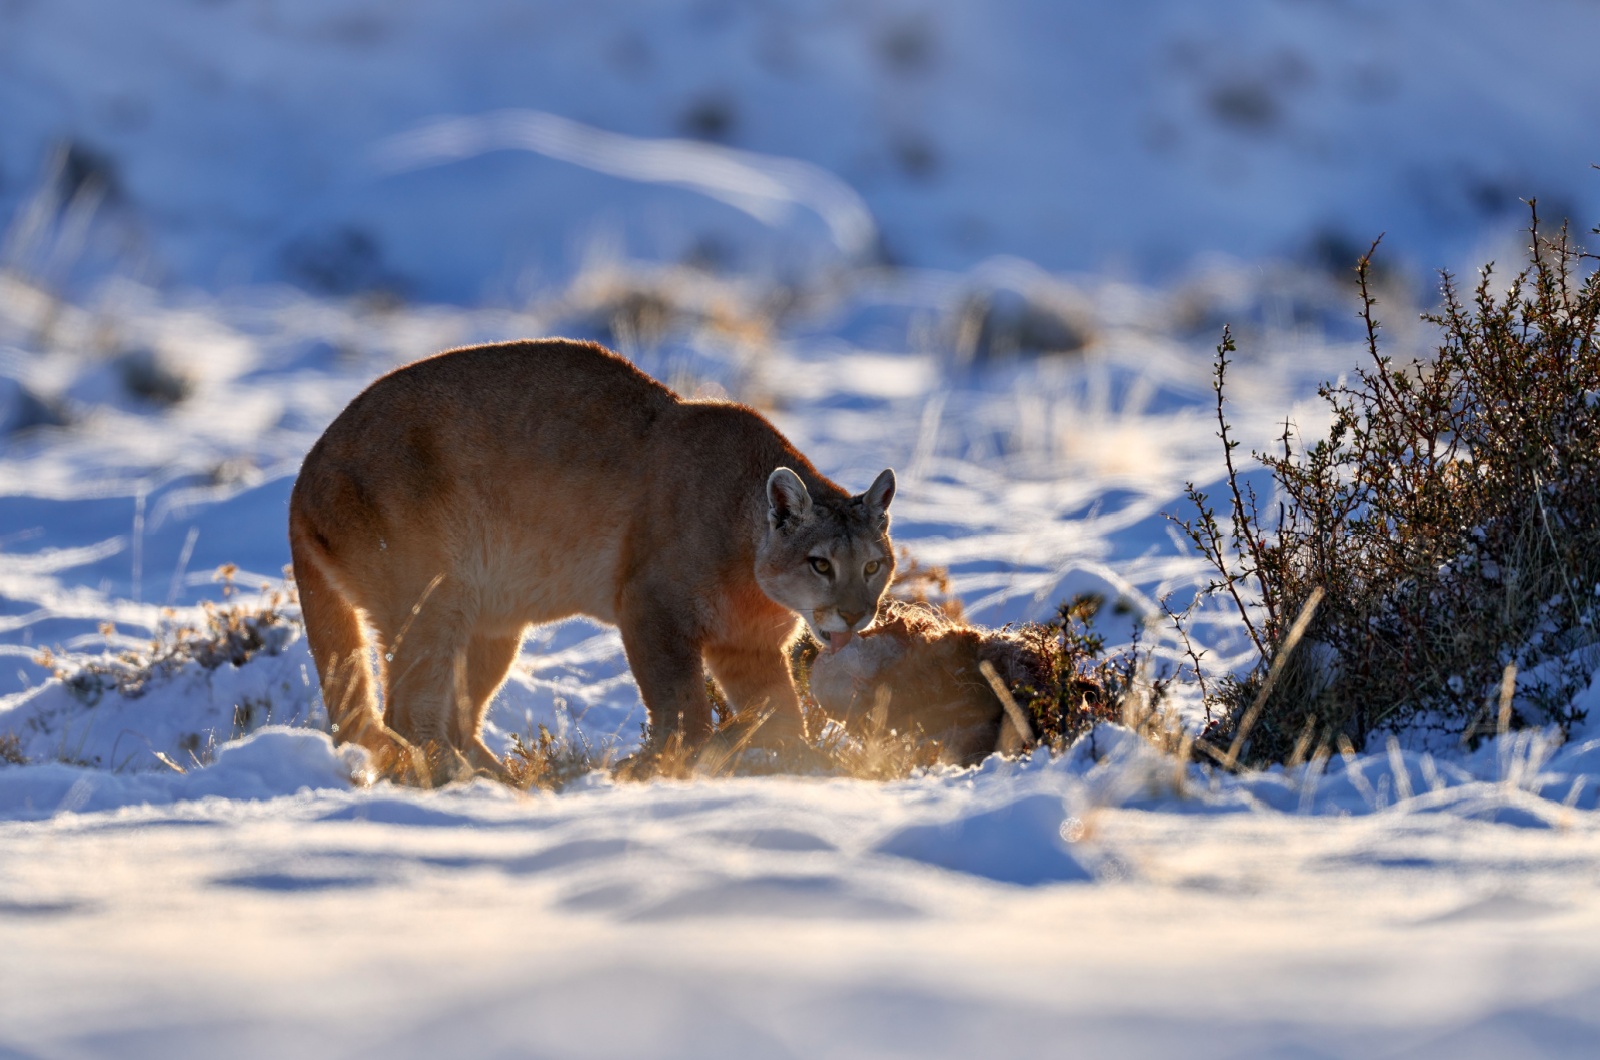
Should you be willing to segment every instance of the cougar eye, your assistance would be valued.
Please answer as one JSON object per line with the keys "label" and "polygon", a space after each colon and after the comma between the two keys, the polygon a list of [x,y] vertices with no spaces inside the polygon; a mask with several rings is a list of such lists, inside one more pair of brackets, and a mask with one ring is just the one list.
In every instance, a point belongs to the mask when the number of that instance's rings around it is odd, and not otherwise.
{"label": "cougar eye", "polygon": [[820,575],[830,575],[832,568],[830,562],[824,558],[818,557],[810,557],[809,561],[813,569]]}
{"label": "cougar eye", "polygon": [[881,562],[877,560],[867,562],[864,568],[864,572],[867,577],[875,575],[881,567]]}

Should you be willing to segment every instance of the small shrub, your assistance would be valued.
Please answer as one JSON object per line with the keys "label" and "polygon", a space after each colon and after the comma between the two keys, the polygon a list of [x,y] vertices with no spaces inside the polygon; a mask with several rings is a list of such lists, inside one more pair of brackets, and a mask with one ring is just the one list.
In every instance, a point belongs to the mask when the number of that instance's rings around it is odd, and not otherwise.
{"label": "small shrub", "polygon": [[[1262,505],[1235,463],[1223,392],[1233,341],[1226,329],[1217,351],[1214,384],[1226,468],[1225,518],[1192,483],[1187,492],[1198,514],[1178,522],[1217,574],[1201,596],[1221,596],[1236,608],[1259,656],[1250,672],[1205,684],[1215,741],[1246,739],[1245,760],[1280,760],[1346,738],[1359,747],[1376,728],[1428,723],[1469,738],[1493,707],[1507,667],[1520,674],[1512,723],[1571,723],[1581,718],[1572,701],[1589,676],[1600,582],[1600,280],[1564,228],[1552,239],[1543,234],[1532,202],[1531,261],[1499,292],[1493,267],[1485,267],[1470,297],[1444,272],[1442,310],[1426,317],[1442,336],[1433,360],[1397,363],[1381,351],[1369,278],[1376,241],[1356,267],[1369,360],[1350,383],[1320,388],[1334,419],[1328,434],[1305,446],[1287,423],[1277,453],[1254,454],[1271,475],[1277,495]],[[1304,624],[1304,645],[1290,652],[1290,630],[1315,595],[1322,600]],[[1285,655],[1270,683],[1273,659]]]}
{"label": "small shrub", "polygon": [[611,764],[612,753],[610,748],[596,748],[581,730],[575,730],[571,736],[554,736],[545,725],[539,725],[536,732],[525,739],[520,735],[513,735],[513,746],[503,759],[507,783],[523,790],[535,788],[550,791],[560,791],[575,780],[596,770],[606,768]]}
{"label": "small shrub", "polygon": [[117,358],[115,363],[124,389],[131,395],[152,405],[166,407],[177,405],[192,395],[196,383],[178,365],[149,349],[142,348],[128,351]]}
{"label": "small shrub", "polygon": [[[261,597],[253,601],[238,601],[220,606],[209,601],[202,604],[202,620],[197,626],[179,626],[164,631],[142,650],[132,649],[67,665],[48,650],[41,652],[35,663],[48,669],[72,692],[91,705],[110,689],[129,699],[141,697],[153,678],[169,676],[191,662],[212,670],[226,663],[239,667],[257,653],[276,655],[294,638],[300,624],[284,610],[293,600],[292,589],[272,590],[264,585]],[[233,597],[231,564],[219,571],[226,597]],[[108,637],[115,631],[107,624],[101,629]]]}
{"label": "small shrub", "polygon": [[20,737],[14,733],[0,734],[0,765],[27,765],[30,761],[23,752]]}
{"label": "small shrub", "polygon": [[1125,721],[1134,694],[1143,690],[1148,701],[1133,713],[1146,714],[1160,707],[1169,679],[1148,680],[1145,673],[1148,662],[1137,641],[1127,649],[1108,656],[1103,636],[1094,627],[1106,601],[1099,595],[1083,594],[1059,605],[1054,621],[1024,624],[1013,631],[1035,661],[1031,680],[1011,688],[1012,694],[1031,720],[1038,740],[1061,750],[1100,721]]}
{"label": "small shrub", "polygon": [[998,288],[971,293],[960,305],[954,317],[954,351],[957,364],[996,364],[1016,359],[1078,353],[1093,342],[1093,330],[1083,306],[1045,290],[1027,293]]}
{"label": "small shrub", "polygon": [[732,135],[738,124],[738,113],[735,101],[727,95],[720,92],[699,97],[682,114],[679,124],[684,134],[695,139],[717,142],[726,142]]}

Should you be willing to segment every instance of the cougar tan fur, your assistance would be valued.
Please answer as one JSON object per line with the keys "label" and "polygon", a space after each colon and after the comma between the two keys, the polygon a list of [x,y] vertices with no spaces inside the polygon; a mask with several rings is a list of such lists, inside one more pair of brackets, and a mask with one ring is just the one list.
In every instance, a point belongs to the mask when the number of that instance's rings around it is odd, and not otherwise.
{"label": "cougar tan fur", "polygon": [[837,652],[817,656],[809,674],[810,691],[823,709],[853,732],[876,725],[938,742],[941,762],[971,766],[994,752],[1011,753],[1023,749],[1023,737],[1006,718],[1004,708],[980,670],[981,662],[990,662],[1005,685],[1045,686],[1049,663],[1005,630],[984,630],[953,619],[924,604],[888,600],[883,603],[876,626]]}
{"label": "cougar tan fur", "polygon": [[804,730],[784,651],[804,620],[824,643],[836,649],[870,624],[895,565],[887,528],[895,476],[886,469],[865,493],[853,496],[820,474],[759,412],[727,401],[686,401],[597,344],[548,339],[456,349],[413,363],[377,380],[338,416],[308,454],[290,498],[289,537],[307,635],[336,739],[366,745],[386,764],[405,761],[414,747],[429,747],[493,772],[500,764],[480,739],[482,720],[530,625],[582,614],[617,626],[648,714],[650,745],[658,747],[674,732],[696,747],[713,728],[703,665],[737,709],[771,709],[767,735],[786,738]]}

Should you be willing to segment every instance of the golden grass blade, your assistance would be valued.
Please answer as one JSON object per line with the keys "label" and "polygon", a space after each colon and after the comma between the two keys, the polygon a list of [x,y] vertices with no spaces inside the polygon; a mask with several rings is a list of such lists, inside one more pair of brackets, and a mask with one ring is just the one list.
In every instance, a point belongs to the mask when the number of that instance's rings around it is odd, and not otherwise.
{"label": "golden grass blade", "polygon": [[1504,736],[1509,732],[1512,709],[1512,703],[1516,685],[1517,669],[1514,663],[1507,664],[1503,671],[1499,693],[1499,707],[1497,723],[1497,735]]}
{"label": "golden grass blade", "polygon": [[1008,718],[1023,741],[1025,747],[1032,747],[1035,743],[1035,736],[1024,714],[1007,688],[992,664],[987,660],[982,660],[979,664],[980,671],[992,689],[1004,708]]}
{"label": "golden grass blade", "polygon": [[392,656],[397,653],[411,627],[431,595],[444,580],[445,575],[442,571],[434,577],[420,595],[417,601],[412,607],[408,617],[402,627],[396,635],[392,644],[388,646],[388,654]]}
{"label": "golden grass blade", "polygon": [[1291,654],[1302,638],[1324,596],[1324,591],[1320,586],[1313,589],[1274,658],[1266,678],[1255,699],[1241,721],[1223,763],[1224,767],[1230,770],[1236,768],[1238,757],[1250,731],[1255,725]]}

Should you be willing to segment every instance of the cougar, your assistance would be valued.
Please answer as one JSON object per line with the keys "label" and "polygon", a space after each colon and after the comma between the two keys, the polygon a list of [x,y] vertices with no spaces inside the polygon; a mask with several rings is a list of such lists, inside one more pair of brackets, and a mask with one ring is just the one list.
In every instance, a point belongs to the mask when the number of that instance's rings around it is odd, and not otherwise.
{"label": "cougar", "polygon": [[501,770],[481,736],[483,718],[531,626],[580,614],[619,627],[626,657],[648,714],[647,749],[658,749],[675,733],[693,749],[714,729],[705,669],[739,712],[771,717],[760,732],[779,741],[805,733],[785,651],[806,626],[831,651],[871,625],[894,568],[887,512],[896,487],[892,470],[884,470],[864,493],[851,495],[817,471],[759,412],[731,402],[684,400],[599,344],[554,339],[458,348],[401,367],[370,385],[335,419],[308,454],[290,496],[289,539],[306,631],[335,740],[365,745],[385,768],[401,772],[421,748],[450,769]]}

